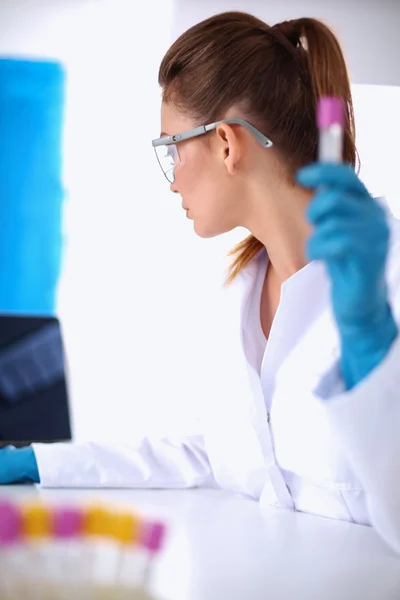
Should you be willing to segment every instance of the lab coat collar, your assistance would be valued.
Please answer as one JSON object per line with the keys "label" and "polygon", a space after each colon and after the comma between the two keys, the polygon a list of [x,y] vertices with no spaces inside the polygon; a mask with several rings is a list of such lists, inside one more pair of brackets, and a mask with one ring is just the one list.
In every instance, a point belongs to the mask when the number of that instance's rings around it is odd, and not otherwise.
{"label": "lab coat collar", "polygon": [[[312,320],[330,305],[330,295],[331,283],[325,265],[320,261],[311,261],[285,281],[282,285],[280,305],[278,311],[286,315],[285,328],[289,328],[298,338],[308,328]],[[262,249],[238,275],[231,285],[237,288],[236,294],[241,295],[240,310],[240,330],[243,346],[246,347],[245,332],[251,295],[257,272],[262,254],[266,254],[266,250]],[[274,343],[272,336],[268,343]]]}

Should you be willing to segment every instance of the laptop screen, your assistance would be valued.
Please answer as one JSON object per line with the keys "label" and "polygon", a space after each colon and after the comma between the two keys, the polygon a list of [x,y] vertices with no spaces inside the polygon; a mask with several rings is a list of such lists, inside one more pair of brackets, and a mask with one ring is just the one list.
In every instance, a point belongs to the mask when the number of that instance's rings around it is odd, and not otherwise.
{"label": "laptop screen", "polygon": [[34,442],[66,441],[71,439],[71,430],[63,342],[59,320],[53,317],[30,317],[10,315],[0,315],[0,447],[8,444],[23,445]]}

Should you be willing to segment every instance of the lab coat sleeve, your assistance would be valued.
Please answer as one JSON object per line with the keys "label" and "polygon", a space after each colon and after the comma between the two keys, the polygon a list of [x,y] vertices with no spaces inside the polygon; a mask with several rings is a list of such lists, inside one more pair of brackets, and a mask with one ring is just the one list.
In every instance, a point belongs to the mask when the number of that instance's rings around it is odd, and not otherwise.
{"label": "lab coat sleeve", "polygon": [[347,393],[340,378],[339,364],[335,366],[321,383],[317,392],[323,402],[333,429],[351,461],[353,468],[365,491],[371,524],[396,552],[400,553],[400,361],[400,336],[393,344],[384,361],[359,384]]}
{"label": "lab coat sleeve", "polygon": [[[338,360],[321,380],[316,393],[323,403],[333,430],[348,456],[354,470],[365,492],[368,508],[370,523],[395,551],[400,553],[400,334],[392,345],[384,360],[362,381],[352,389],[347,392],[341,373],[340,364]],[[393,241],[388,267],[389,298],[395,318],[400,327],[400,221],[392,221],[393,233]]]}
{"label": "lab coat sleeve", "polygon": [[145,436],[135,445],[119,443],[96,443],[92,442],[78,443],[33,444],[33,449],[37,460],[41,487],[106,487],[129,488],[167,488],[216,487],[213,474],[205,449],[202,436],[190,436],[179,440],[165,438],[153,439]]}

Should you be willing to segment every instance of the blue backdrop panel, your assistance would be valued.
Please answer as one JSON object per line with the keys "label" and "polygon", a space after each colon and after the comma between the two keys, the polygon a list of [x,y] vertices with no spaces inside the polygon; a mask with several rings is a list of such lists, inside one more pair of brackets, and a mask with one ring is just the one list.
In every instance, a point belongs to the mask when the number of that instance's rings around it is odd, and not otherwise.
{"label": "blue backdrop panel", "polygon": [[62,247],[62,208],[63,200],[62,177],[62,135],[65,88],[65,73],[57,62],[10,59],[0,59],[0,312],[39,315],[53,315],[56,308],[56,293],[61,269]]}

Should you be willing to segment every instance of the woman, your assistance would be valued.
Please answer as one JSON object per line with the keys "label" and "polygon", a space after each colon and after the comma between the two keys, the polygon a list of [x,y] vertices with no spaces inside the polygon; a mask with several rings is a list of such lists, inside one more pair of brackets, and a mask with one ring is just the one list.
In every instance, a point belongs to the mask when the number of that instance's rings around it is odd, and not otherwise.
{"label": "woman", "polygon": [[[48,486],[100,486],[181,487],[216,485],[258,498],[263,503],[375,526],[393,548],[400,551],[400,417],[398,360],[400,351],[396,321],[400,300],[399,233],[395,222],[388,224],[383,210],[371,197],[355,173],[356,155],[354,121],[349,80],[341,49],[333,33],[318,20],[301,19],[270,26],[248,14],[232,12],[214,16],[192,27],[175,42],[162,61],[158,77],[163,91],[161,139],[152,141],[172,191],[179,193],[197,234],[203,237],[219,235],[241,225],[252,233],[235,250],[226,293],[238,300],[239,325],[226,330],[225,343],[241,348],[243,373],[234,373],[221,359],[217,370],[228,377],[237,376],[238,394],[233,400],[217,393],[221,417],[211,421],[205,435],[176,442],[144,438],[139,446],[86,444],[37,445],[21,450],[5,449],[0,459],[3,482],[29,478]],[[317,164],[316,102],[324,94],[340,96],[346,101],[346,127],[342,165]],[[200,127],[219,122],[208,131]]]}

